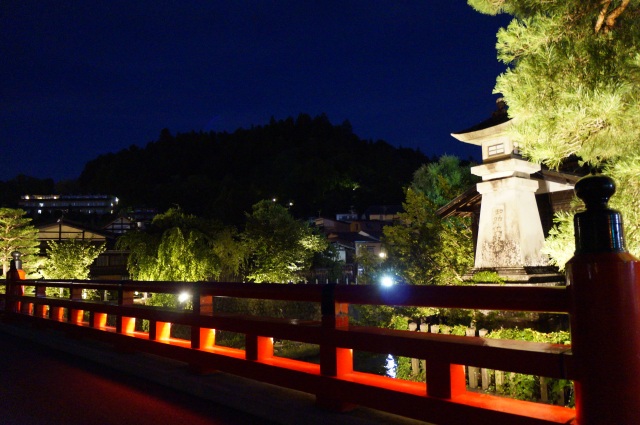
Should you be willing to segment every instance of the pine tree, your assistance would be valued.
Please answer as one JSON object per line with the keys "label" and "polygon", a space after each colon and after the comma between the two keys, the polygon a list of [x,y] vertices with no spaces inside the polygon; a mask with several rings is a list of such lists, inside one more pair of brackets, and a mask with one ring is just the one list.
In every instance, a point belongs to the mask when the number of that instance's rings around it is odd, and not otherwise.
{"label": "pine tree", "polygon": [[2,262],[3,274],[6,275],[13,251],[19,251],[22,255],[23,267],[27,273],[36,269],[37,255],[39,251],[38,230],[30,224],[32,219],[25,217],[26,212],[20,209],[0,208],[0,261]]}

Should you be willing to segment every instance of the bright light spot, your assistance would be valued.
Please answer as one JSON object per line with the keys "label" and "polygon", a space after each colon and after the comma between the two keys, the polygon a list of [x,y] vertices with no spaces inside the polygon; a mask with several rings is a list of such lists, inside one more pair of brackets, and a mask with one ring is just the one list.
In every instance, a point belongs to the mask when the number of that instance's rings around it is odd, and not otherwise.
{"label": "bright light spot", "polygon": [[396,378],[397,368],[397,364],[394,357],[390,354],[387,357],[385,366],[386,372],[387,370],[386,375],[393,378]]}
{"label": "bright light spot", "polygon": [[383,259],[386,258],[386,253],[381,251],[379,254],[379,257]]}
{"label": "bright light spot", "polygon": [[191,295],[187,292],[181,292],[178,297],[178,301],[181,303],[183,303],[190,299]]}
{"label": "bright light spot", "polygon": [[381,282],[382,286],[386,287],[390,287],[394,285],[394,281],[392,277],[387,275],[386,275],[381,278]]}

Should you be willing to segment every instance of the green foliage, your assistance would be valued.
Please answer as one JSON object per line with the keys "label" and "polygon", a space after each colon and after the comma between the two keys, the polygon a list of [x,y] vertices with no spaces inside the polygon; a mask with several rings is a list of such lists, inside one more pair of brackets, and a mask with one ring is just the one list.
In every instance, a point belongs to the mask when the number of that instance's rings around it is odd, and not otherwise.
{"label": "green foliage", "polygon": [[504,284],[505,280],[497,272],[491,271],[479,271],[472,276],[471,281],[475,283],[491,283]]}
{"label": "green foliage", "polygon": [[355,260],[358,266],[358,284],[371,285],[378,284],[383,274],[388,271],[386,267],[385,261],[373,253],[367,250],[361,250],[356,257]]}
{"label": "green foliage", "polygon": [[146,305],[154,306],[159,307],[173,308],[177,308],[180,304],[178,299],[178,295],[174,294],[162,293],[153,293],[146,301]]}
{"label": "green foliage", "polygon": [[247,216],[246,226],[242,238],[249,252],[249,259],[247,266],[246,279],[256,282],[264,282],[283,283],[300,280],[300,273],[308,269],[315,254],[323,251],[328,247],[328,243],[324,237],[314,233],[310,226],[306,223],[296,220],[287,209],[273,201],[263,200],[254,205],[252,214]]}
{"label": "green foliage", "polygon": [[411,284],[443,284],[462,283],[462,276],[473,264],[473,244],[470,219],[466,217],[450,217],[442,220],[436,213],[437,209],[472,185],[473,181],[468,166],[462,165],[456,157],[444,156],[437,162],[422,167],[414,174],[414,181],[406,193],[406,198],[403,205],[404,211],[395,225],[384,227],[384,241],[388,248],[390,262],[396,272]]}
{"label": "green foliage", "polygon": [[539,332],[529,328],[521,329],[517,328],[501,328],[493,331],[486,335],[486,338],[495,339],[503,339],[545,343],[558,344],[570,344],[571,341],[569,332],[562,331],[547,333]]}
{"label": "green foliage", "polygon": [[515,118],[512,128],[514,139],[519,142],[526,155],[536,162],[543,162],[556,167],[567,157],[574,154],[593,164],[621,157],[640,148],[640,54],[636,48],[640,43],[640,2],[634,1],[627,4],[621,0],[606,2],[598,0],[575,0],[556,2],[525,0],[471,0],[470,4],[481,12],[493,14],[503,12],[511,14],[515,18],[508,27],[498,32],[498,58],[511,67],[498,78],[494,92],[502,93],[509,108],[509,115]]}
{"label": "green foliage", "polygon": [[97,257],[106,250],[105,243],[97,246],[88,241],[76,239],[70,239],[59,242],[53,241],[48,241],[48,245],[46,250],[47,258],[42,266],[41,272],[45,279],[89,279],[90,267]]}
{"label": "green foliage", "polygon": [[[401,314],[396,313],[394,307],[382,305],[366,305],[352,304],[350,307],[350,323],[355,325],[364,326],[372,326],[377,327],[382,326],[386,327],[387,326],[395,321],[400,321],[405,320],[404,325],[405,330],[407,325],[406,317]],[[392,326],[392,328],[397,329],[396,327]]]}
{"label": "green foliage", "polygon": [[452,335],[460,336],[464,336],[466,335],[467,327],[466,325],[459,324],[452,327],[451,326],[450,333]]}
{"label": "green foliage", "polygon": [[[525,341],[558,344],[570,344],[570,333],[565,331],[546,333],[539,332],[529,328],[524,329],[514,328],[502,328],[493,331],[486,335],[486,338],[497,339],[504,339]],[[526,400],[538,400],[540,392],[540,378],[535,376],[516,373],[506,373],[507,377],[502,386],[496,388],[496,392],[519,399]],[[550,401],[557,403],[561,400],[557,397],[557,393],[564,392],[573,393],[573,390],[571,381],[558,379],[547,379],[547,384],[552,390],[551,394],[554,398]],[[569,400],[569,405],[573,402]]]}
{"label": "green foliage", "polygon": [[427,164],[423,164],[414,174],[414,178],[410,187],[415,191],[425,195],[431,202],[436,209],[445,205],[473,185],[479,179],[471,174],[469,165],[460,161],[457,157],[449,155],[443,155],[435,162]]}
{"label": "green foliage", "polygon": [[563,271],[567,262],[571,259],[575,251],[575,242],[573,218],[573,213],[565,212],[558,212],[554,217],[554,227],[551,228],[543,246],[542,253],[549,255],[549,259],[550,264],[558,267],[560,271]]}
{"label": "green foliage", "polygon": [[[610,199],[609,207],[619,211],[623,218],[625,246],[630,253],[640,258],[640,155],[632,155],[627,158],[622,159],[605,167],[605,173],[614,179],[616,183],[616,194]],[[543,252],[549,255],[552,264],[557,266],[563,271],[567,262],[571,259],[575,250],[575,242],[573,218],[573,213],[565,212],[558,212],[554,218],[555,226],[551,229],[544,245]],[[581,201],[576,197],[573,202],[574,209],[580,209]]]}
{"label": "green foliage", "polygon": [[640,259],[640,154],[635,153],[605,166],[604,172],[614,179],[616,183],[616,193],[610,200],[609,207],[618,210],[622,215],[624,227],[624,238],[626,247],[631,253]]}
{"label": "green foliage", "polygon": [[235,229],[225,228],[210,220],[201,219],[174,208],[156,216],[148,230],[127,233],[118,239],[117,247],[130,250],[127,267],[132,278],[136,280],[185,281],[200,281],[217,279],[221,276],[230,279],[238,273],[244,258],[245,248],[235,235]]}
{"label": "green foliage", "polygon": [[34,273],[39,264],[37,256],[39,251],[38,230],[31,223],[31,219],[24,216],[26,212],[20,209],[0,208],[0,262],[2,263],[3,275],[6,275],[8,270],[12,251],[19,251],[22,255],[21,257],[23,268],[27,274]]}

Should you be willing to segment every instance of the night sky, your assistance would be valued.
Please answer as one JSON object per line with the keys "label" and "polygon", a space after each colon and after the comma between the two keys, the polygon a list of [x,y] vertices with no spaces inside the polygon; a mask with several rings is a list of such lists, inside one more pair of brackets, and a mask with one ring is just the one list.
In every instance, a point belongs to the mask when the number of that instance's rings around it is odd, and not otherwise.
{"label": "night sky", "polygon": [[20,174],[57,180],[78,178],[86,162],[101,155],[156,140],[163,127],[174,133],[194,131],[230,131],[268,123],[271,117],[282,119],[304,113],[314,116],[325,112],[332,123],[339,124],[348,118],[359,138],[383,140],[397,146],[418,148],[427,155],[455,154],[463,158],[480,156],[479,148],[455,140],[449,135],[490,117],[497,95],[492,94],[496,76],[505,70],[495,57],[496,30],[508,23],[508,18],[479,15],[462,0],[367,1],[363,0],[280,0],[174,1],[152,0],[65,1],[3,0],[0,4],[0,180],[6,181]]}

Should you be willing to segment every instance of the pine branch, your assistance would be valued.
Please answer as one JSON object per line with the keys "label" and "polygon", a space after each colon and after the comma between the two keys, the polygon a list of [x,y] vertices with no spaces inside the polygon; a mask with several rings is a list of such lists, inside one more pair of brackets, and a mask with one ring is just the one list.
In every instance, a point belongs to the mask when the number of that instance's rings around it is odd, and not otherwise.
{"label": "pine branch", "polygon": [[622,0],[620,5],[614,9],[609,13],[609,7],[613,0],[603,0],[601,3],[602,7],[595,25],[595,33],[599,33],[601,29],[605,34],[612,30],[615,25],[616,21],[621,14],[625,11],[631,0]]}
{"label": "pine branch", "polygon": [[602,3],[602,9],[601,9],[597,20],[595,26],[595,33],[597,34],[601,29],[606,17],[607,13],[607,11],[610,5],[612,0],[603,0]]}
{"label": "pine branch", "polygon": [[609,31],[614,27],[616,19],[621,15],[629,4],[631,0],[622,0],[621,4],[615,9],[610,13],[606,20],[605,33]]}

